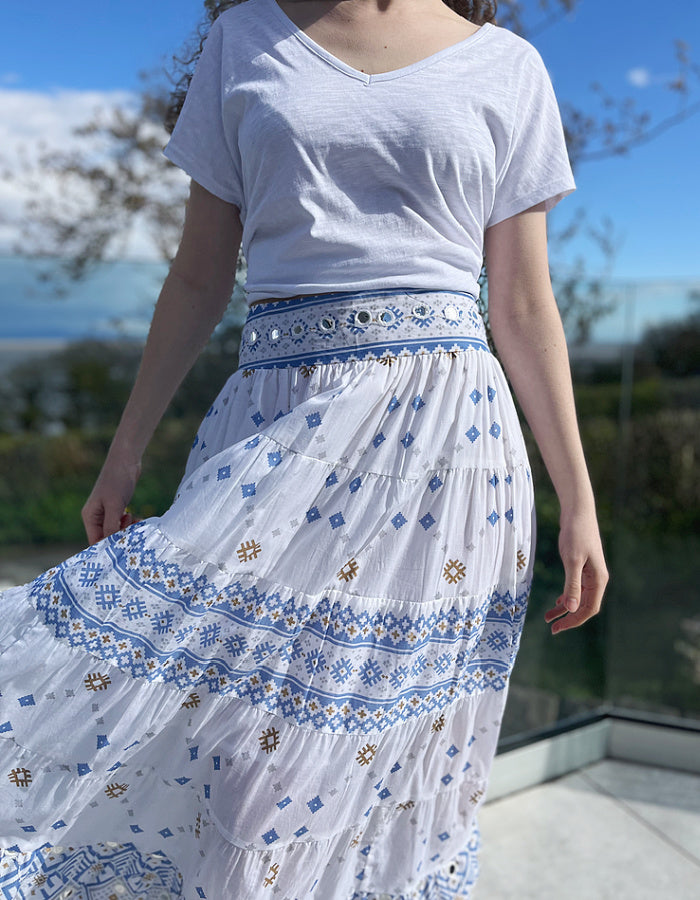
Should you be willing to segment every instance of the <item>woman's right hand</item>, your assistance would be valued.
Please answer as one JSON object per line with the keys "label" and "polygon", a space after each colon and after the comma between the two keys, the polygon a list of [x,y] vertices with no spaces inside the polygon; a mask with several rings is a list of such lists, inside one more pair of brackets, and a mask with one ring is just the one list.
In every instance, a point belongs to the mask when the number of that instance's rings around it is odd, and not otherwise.
{"label": "woman's right hand", "polygon": [[112,459],[109,455],[82,510],[82,517],[89,544],[95,543],[136,521],[125,509],[130,501],[141,472],[141,462]]}

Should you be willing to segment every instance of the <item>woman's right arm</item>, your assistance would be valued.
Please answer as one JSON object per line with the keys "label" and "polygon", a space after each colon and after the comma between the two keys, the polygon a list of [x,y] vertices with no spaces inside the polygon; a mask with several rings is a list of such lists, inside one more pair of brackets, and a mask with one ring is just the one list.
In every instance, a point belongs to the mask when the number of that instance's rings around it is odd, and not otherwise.
{"label": "woman's right arm", "polygon": [[222,317],[232,293],[242,230],[238,207],[219,199],[192,180],[181,243],[158,298],[137,377],[100,474],[81,512],[89,543],[93,544],[118,530],[140,474],[142,455],[176,390],[208,341],[213,330]]}

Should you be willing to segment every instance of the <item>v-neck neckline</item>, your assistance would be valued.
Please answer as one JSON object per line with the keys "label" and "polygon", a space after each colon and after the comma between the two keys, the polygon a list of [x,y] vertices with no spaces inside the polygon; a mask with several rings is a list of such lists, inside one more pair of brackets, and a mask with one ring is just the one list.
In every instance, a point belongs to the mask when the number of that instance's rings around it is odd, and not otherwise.
{"label": "v-neck neckline", "polygon": [[416,72],[458,52],[465,47],[474,43],[490,31],[494,26],[488,22],[481,25],[477,31],[465,38],[407,66],[381,73],[369,74],[357,69],[340,59],[314,40],[293,22],[275,0],[260,0],[271,8],[278,21],[285,26],[288,33],[298,39],[310,50],[340,71],[368,85],[372,83],[396,79]]}

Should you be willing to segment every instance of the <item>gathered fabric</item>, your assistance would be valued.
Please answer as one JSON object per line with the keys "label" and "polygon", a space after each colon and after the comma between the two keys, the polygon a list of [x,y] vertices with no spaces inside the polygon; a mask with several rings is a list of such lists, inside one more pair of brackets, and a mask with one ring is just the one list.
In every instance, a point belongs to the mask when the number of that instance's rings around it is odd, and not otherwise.
{"label": "gathered fabric", "polygon": [[0,598],[0,898],[186,900],[302,900],[435,900],[468,898],[478,873],[478,809],[484,798],[527,605],[535,534],[532,478],[520,426],[503,371],[489,349],[475,297],[463,292],[379,290],[302,297],[252,306],[242,334],[238,369],[223,387],[200,425],[174,502],[166,512],[120,531]]}

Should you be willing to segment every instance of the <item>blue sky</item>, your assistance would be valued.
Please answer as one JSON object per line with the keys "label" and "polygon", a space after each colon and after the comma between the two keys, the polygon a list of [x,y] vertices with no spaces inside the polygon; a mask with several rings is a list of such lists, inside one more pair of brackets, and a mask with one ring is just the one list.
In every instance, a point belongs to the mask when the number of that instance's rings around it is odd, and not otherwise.
{"label": "blue sky", "polygon": [[[158,69],[192,32],[203,10],[200,0],[68,0],[58,3],[41,0],[3,0],[0,9],[0,91],[51,95],[59,91],[138,91],[140,71]],[[607,216],[613,221],[620,243],[612,274],[621,278],[700,278],[699,230],[700,167],[697,163],[697,149],[700,144],[700,115],[695,116],[626,157],[580,164],[576,172],[578,191],[553,212],[553,225],[564,226],[580,207],[594,225]],[[531,38],[545,59],[561,104],[570,102],[595,115],[601,108],[589,85],[598,80],[613,97],[630,96],[658,117],[678,109],[678,99],[664,87],[675,71],[673,40],[681,37],[694,44],[693,54],[700,64],[700,7],[696,0],[675,0],[666,19],[660,12],[664,8],[651,0],[579,0],[577,11]],[[592,269],[599,263],[594,245],[581,239],[574,250],[586,256]],[[531,21],[537,21],[537,0],[525,0]],[[696,79],[693,99],[700,100],[700,80]]]}

